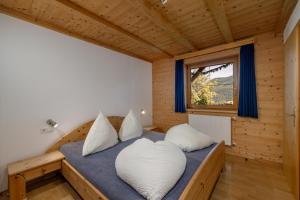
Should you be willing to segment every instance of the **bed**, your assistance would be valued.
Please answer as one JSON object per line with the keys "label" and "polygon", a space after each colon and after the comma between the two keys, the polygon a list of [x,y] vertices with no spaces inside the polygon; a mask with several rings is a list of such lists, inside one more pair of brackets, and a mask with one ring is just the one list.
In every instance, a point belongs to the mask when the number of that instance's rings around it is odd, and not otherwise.
{"label": "bed", "polygon": [[[87,134],[93,122],[93,120],[81,126],[65,136],[50,148],[48,152],[59,150],[66,156],[62,163],[62,174],[66,179],[81,196],[84,199],[92,200],[95,199],[105,199],[119,200],[124,199],[125,194],[127,199],[144,199],[141,195],[117,177],[114,166],[115,158],[122,149],[134,142],[137,138],[122,142],[111,148],[101,152],[85,157],[81,156],[83,141]],[[178,199],[183,200],[204,199],[208,199],[221,172],[224,166],[224,142],[220,142],[198,151],[186,153],[187,161],[187,166],[183,175],[177,183],[164,198],[166,200],[173,200]],[[153,141],[163,140],[164,134],[156,132],[146,131],[142,136]],[[108,118],[117,131],[118,131],[124,118],[114,116]]]}

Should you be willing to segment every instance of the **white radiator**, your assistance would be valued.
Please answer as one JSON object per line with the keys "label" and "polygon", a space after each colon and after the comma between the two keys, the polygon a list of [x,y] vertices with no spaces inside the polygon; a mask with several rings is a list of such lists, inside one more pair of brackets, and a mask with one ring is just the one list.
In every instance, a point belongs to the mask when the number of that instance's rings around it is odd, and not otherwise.
{"label": "white radiator", "polygon": [[199,115],[189,114],[189,124],[196,129],[208,135],[214,139],[217,142],[224,140],[226,145],[231,145],[231,117],[217,116]]}

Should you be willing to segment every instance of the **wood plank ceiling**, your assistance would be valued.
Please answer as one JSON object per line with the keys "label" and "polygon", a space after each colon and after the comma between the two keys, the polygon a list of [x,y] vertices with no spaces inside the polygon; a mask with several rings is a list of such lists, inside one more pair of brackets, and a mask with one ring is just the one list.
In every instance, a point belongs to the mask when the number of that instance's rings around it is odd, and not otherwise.
{"label": "wood plank ceiling", "polygon": [[136,57],[149,61],[152,61],[177,55],[240,39],[269,31],[282,32],[283,28],[297,1],[298,0],[183,0],[168,0],[167,4],[162,5],[159,0],[42,0],[0,0],[0,12],[23,19],[68,35]]}

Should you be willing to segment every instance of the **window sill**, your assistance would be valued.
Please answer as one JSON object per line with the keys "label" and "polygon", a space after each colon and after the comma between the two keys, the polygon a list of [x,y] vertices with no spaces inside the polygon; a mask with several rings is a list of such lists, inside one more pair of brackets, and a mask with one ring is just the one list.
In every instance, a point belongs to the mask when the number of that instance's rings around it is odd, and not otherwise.
{"label": "window sill", "polygon": [[198,109],[188,108],[187,111],[190,114],[201,114],[205,115],[222,116],[228,116],[234,118],[237,116],[237,111],[235,110],[224,110],[208,109]]}

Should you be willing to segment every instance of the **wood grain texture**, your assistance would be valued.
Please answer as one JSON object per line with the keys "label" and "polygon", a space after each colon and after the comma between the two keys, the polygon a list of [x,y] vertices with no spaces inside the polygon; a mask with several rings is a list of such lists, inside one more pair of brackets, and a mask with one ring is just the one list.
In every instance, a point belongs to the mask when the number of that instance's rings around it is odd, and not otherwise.
{"label": "wood grain texture", "polygon": [[[224,168],[213,192],[210,199],[213,200],[295,200],[282,169],[282,165],[269,162],[263,162],[255,160],[246,160],[240,157],[226,155],[225,158],[225,168]],[[27,197],[31,200],[81,200],[81,199],[76,192],[65,180],[58,176],[42,184],[39,184],[39,187],[35,186],[28,189]],[[9,200],[8,196],[6,192],[0,194],[0,200]]]}
{"label": "wood grain texture", "polygon": [[179,199],[180,200],[208,200],[213,190],[221,171],[224,167],[225,163],[225,144],[223,140],[222,142],[217,145],[212,152],[210,152],[206,159],[202,162],[200,166],[192,177]]}
{"label": "wood grain texture", "polygon": [[[204,197],[201,199],[207,199],[211,193],[218,177],[224,165],[224,157],[225,153],[224,146],[225,146],[224,142],[221,142],[208,154],[206,158],[201,164],[183,192],[183,195],[179,198],[182,200],[188,200],[192,197],[195,199],[197,195],[201,195]],[[102,193],[97,189],[87,180],[69,163],[65,159],[62,162],[62,173],[63,175],[83,198],[84,199],[100,199],[105,200],[108,198]],[[80,140],[85,138],[93,122],[91,121],[81,126],[65,136],[54,145],[48,151],[50,152],[57,149],[62,145],[71,142]],[[119,131],[121,125],[124,117],[113,116],[108,118],[117,131]],[[157,130],[157,127],[153,127],[147,128],[150,130]],[[202,190],[199,190],[199,186],[201,186]]]}
{"label": "wood grain texture", "polygon": [[54,162],[43,165],[37,168],[32,169],[19,173],[19,174],[25,178],[26,182],[33,180],[39,177],[43,176],[52,172],[57,171],[61,169],[61,160]]}
{"label": "wood grain texture", "polygon": [[[212,149],[205,159],[198,168],[181,195],[179,200],[188,200],[199,199],[199,195],[201,200],[207,200],[211,194],[212,191],[224,165],[225,153],[225,146],[224,142],[220,142],[214,149]],[[94,200],[109,200],[101,191],[96,188],[75,169],[71,164],[64,160],[62,163],[62,174],[80,195],[83,199]]]}
{"label": "wood grain texture", "polygon": [[251,37],[249,38],[225,44],[219,45],[205,49],[204,49],[194,52],[178,55],[174,57],[176,60],[183,59],[187,59],[195,57],[197,57],[205,55],[209,55],[213,53],[227,51],[225,50],[230,50],[236,48],[237,48],[243,45],[250,44],[254,43],[255,41],[254,37]]}
{"label": "wood grain texture", "polygon": [[277,32],[283,32],[284,29],[286,24],[287,24],[288,20],[289,19],[292,12],[296,5],[298,0],[283,0],[281,11],[276,25],[275,30]]}
{"label": "wood grain texture", "polygon": [[68,30],[58,25],[50,23],[45,20],[41,19],[38,19],[32,16],[28,15],[25,14],[21,12],[17,12],[17,11],[0,5],[0,13],[1,13],[20,19],[37,25],[42,26],[51,30],[70,36],[87,42],[100,46],[116,51],[120,52],[133,57],[147,61],[151,61],[151,60],[143,56],[138,55],[124,49],[109,44],[105,42],[99,41],[94,38],[83,35],[76,32],[72,30]]}
{"label": "wood grain texture", "polygon": [[152,7],[149,4],[146,0],[127,0],[128,3],[134,8],[145,14],[153,23],[160,27],[172,38],[173,38],[174,42],[178,42],[180,43],[191,51],[193,51],[197,50],[195,46],[187,39],[185,35],[184,35],[169,21],[164,17],[156,10]]}
{"label": "wood grain texture", "polygon": [[144,129],[142,130],[146,131],[150,131],[161,132],[161,131],[158,127],[154,126],[147,126],[142,128]]}
{"label": "wood grain texture", "polygon": [[[221,142],[208,154],[206,158],[201,164],[192,178],[185,189],[181,198],[183,200],[189,200],[193,196],[201,194],[203,197],[203,199],[207,199],[211,193],[213,189],[215,183],[224,165],[224,157],[225,153],[224,146],[224,142]],[[83,198],[84,199],[101,199],[105,200],[107,198],[101,191],[97,189],[87,180],[69,163],[65,159],[62,162],[62,173],[63,175]],[[88,122],[68,134],[60,140],[48,150],[50,152],[58,148],[62,145],[67,143],[84,139],[93,122]],[[114,117],[107,117],[118,132],[123,121],[123,117],[112,116]],[[199,184],[203,188],[199,191]],[[153,128],[158,129],[155,127],[150,127]]]}
{"label": "wood grain texture", "polygon": [[[86,123],[80,126],[68,134],[67,134],[61,138],[53,145],[46,151],[49,152],[50,152],[58,150],[63,145],[67,143],[74,142],[85,139],[85,138],[89,131],[91,126],[93,125],[94,120],[91,121]],[[124,117],[116,116],[109,116],[111,117],[107,117],[110,122],[113,126],[117,132],[118,132],[121,126]]]}
{"label": "wood grain texture", "polygon": [[[160,59],[189,52],[194,49],[203,49],[217,45],[226,43],[226,41],[237,40],[252,36],[257,34],[275,30],[276,25],[278,21],[283,21],[282,25],[284,25],[286,19],[290,14],[295,1],[291,0],[258,0],[253,1],[237,0],[216,0],[222,3],[222,11],[214,12],[217,20],[217,23],[204,0],[173,0],[164,5],[158,0],[101,0],[97,1],[93,0],[59,0],[55,1],[43,0],[0,0],[1,10],[5,10],[3,13],[23,19],[31,22],[95,44],[104,46],[123,53],[149,61],[160,60]],[[213,9],[218,9],[219,5],[215,5]],[[134,2],[129,4],[128,1]]]}
{"label": "wood grain texture", "polygon": [[264,33],[268,31],[274,31],[276,25],[279,17],[282,6],[283,0],[258,1],[254,0],[253,1],[237,0],[229,0],[224,4],[226,12],[227,18],[229,22],[233,36],[235,40],[244,38],[253,35]]}
{"label": "wood grain texture", "polygon": [[295,200],[288,184],[286,178],[282,169],[282,165],[271,162],[263,162],[261,161],[248,159],[248,160],[236,156],[226,155],[225,160],[225,167],[212,194],[210,200]]}
{"label": "wood grain texture", "polygon": [[63,159],[64,159],[64,155],[61,152],[57,151],[53,151],[53,152],[46,154],[45,154],[31,158],[15,162],[8,165],[8,175],[15,175],[22,172],[32,169],[34,169],[47,164],[59,161]]}
{"label": "wood grain texture", "polygon": [[284,46],[285,62],[285,87],[284,89],[285,93],[284,118],[285,122],[284,137],[284,171],[288,178],[289,183],[293,190],[296,199],[299,199],[299,183],[300,179],[299,172],[300,140],[300,129],[300,109],[300,98],[300,93],[299,89],[300,81],[300,40],[300,28],[297,24],[293,32],[287,40]]}
{"label": "wood grain texture", "polygon": [[9,176],[8,180],[9,182],[9,190],[10,200],[24,200],[26,197],[26,181],[24,177],[20,175],[12,175],[14,176]]}
{"label": "wood grain texture", "polygon": [[98,22],[116,31],[121,33],[134,40],[135,40],[153,50],[156,51],[160,52],[168,56],[172,56],[169,53],[156,46],[156,45],[143,39],[136,35],[135,35],[128,31],[116,25],[105,19],[105,18],[98,15],[71,1],[67,0],[55,0],[66,6]]}
{"label": "wood grain texture", "polygon": [[79,193],[82,198],[86,200],[107,200],[109,199],[96,188],[87,180],[71,165],[65,160],[62,163],[62,174],[66,179],[73,187],[76,191],[78,193]]}
{"label": "wood grain texture", "polygon": [[226,13],[224,6],[224,0],[205,0],[205,1],[215,20],[217,24],[219,29],[224,37],[225,41],[228,42],[233,42],[233,37],[229,23],[227,18]]}
{"label": "wood grain texture", "polygon": [[[232,129],[232,138],[235,145],[230,148],[226,148],[226,152],[235,155],[251,158],[267,160],[278,162],[282,162],[283,148],[282,149],[283,127],[283,52],[282,35],[275,36],[274,32],[255,36],[255,51],[256,67],[257,89],[259,116],[259,120],[244,118],[240,118],[233,114]],[[166,131],[172,126],[178,124],[188,122],[188,114],[174,113],[174,94],[175,90],[174,69],[175,60],[171,59],[164,59],[153,63],[152,75],[153,79],[153,124]]]}
{"label": "wood grain texture", "polygon": [[65,156],[59,151],[55,151],[50,153],[35,157],[24,160],[9,164],[8,166],[9,184],[9,192],[11,200],[22,200],[26,198],[26,183],[32,180],[43,176],[52,172],[57,171],[61,169],[61,163]]}
{"label": "wood grain texture", "polygon": [[[239,84],[239,52],[235,55],[229,56],[219,57],[213,60],[204,61],[196,62],[189,64],[185,64],[187,70],[186,73],[186,82],[185,80],[186,88],[186,107],[188,111],[192,109],[209,111],[220,111],[221,108],[223,112],[224,111],[229,111],[236,112],[237,108],[238,108]],[[221,63],[232,63],[233,65],[233,104],[231,105],[200,105],[192,104],[192,98],[191,87],[193,80],[191,77],[191,70],[196,68],[202,68],[202,70],[207,66],[220,64]],[[197,71],[200,72],[202,71]]]}

